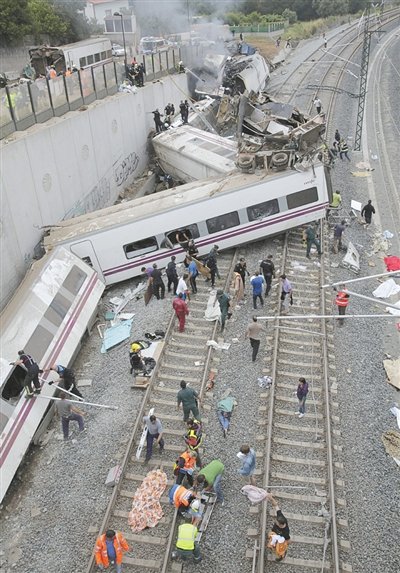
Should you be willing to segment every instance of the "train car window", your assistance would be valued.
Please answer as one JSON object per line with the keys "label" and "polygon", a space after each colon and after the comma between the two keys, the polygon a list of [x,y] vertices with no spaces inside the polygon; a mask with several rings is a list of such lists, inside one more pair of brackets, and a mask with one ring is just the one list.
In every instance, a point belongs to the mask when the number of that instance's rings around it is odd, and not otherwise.
{"label": "train car window", "polygon": [[88,55],[87,58],[87,64],[89,65],[93,64],[94,60],[94,56],[92,55]]}
{"label": "train car window", "polygon": [[167,239],[173,244],[171,245],[175,245],[177,244],[176,235],[177,231],[180,230],[184,231],[188,238],[191,239],[195,239],[199,238],[200,234],[199,232],[198,225],[196,224],[190,224],[185,226],[184,226],[169,232],[166,235]]}
{"label": "train car window", "polygon": [[86,66],[87,65],[86,62],[86,57],[81,57],[79,61],[80,63],[80,68],[82,68]]}
{"label": "train car window", "polygon": [[156,237],[151,237],[133,242],[123,246],[126,258],[131,259],[148,253],[154,251],[158,249],[158,245]]}
{"label": "train car window", "polygon": [[25,349],[28,353],[32,355],[38,364],[42,360],[44,355],[49,348],[53,340],[53,334],[45,328],[39,324],[34,331],[29,340],[25,345]]}
{"label": "train car window", "polygon": [[107,53],[108,52],[104,51],[102,52],[101,53],[101,60],[105,60],[107,57]]}
{"label": "train car window", "polygon": [[88,256],[84,256],[86,257],[82,257],[82,261],[86,263],[89,266],[93,268],[93,264],[91,258]]}
{"label": "train car window", "polygon": [[215,217],[206,220],[206,223],[209,234],[212,234],[232,227],[239,226],[240,222],[238,213],[235,211]]}
{"label": "train car window", "polygon": [[14,398],[19,397],[23,389],[23,383],[26,373],[26,372],[22,367],[18,365],[13,370],[11,374],[3,388],[1,396],[5,400],[9,401]]}
{"label": "train car window", "polygon": [[87,273],[78,267],[79,266],[74,265],[63,282],[63,287],[69,292],[74,295],[77,295],[87,277]]}
{"label": "train car window", "polygon": [[277,198],[272,200],[257,204],[247,208],[247,215],[249,221],[253,221],[274,215],[275,214],[279,213],[279,206]]}
{"label": "train car window", "polygon": [[72,304],[72,302],[67,299],[59,292],[54,298],[49,307],[44,315],[44,317],[57,327],[61,324]]}
{"label": "train car window", "polygon": [[295,193],[288,194],[287,199],[288,209],[292,209],[308,204],[318,201],[318,192],[317,187],[312,187]]}
{"label": "train car window", "polygon": [[108,60],[110,58],[112,58],[112,50],[109,50],[106,52]]}
{"label": "train car window", "polygon": [[100,53],[96,53],[94,56],[95,60],[95,62],[99,62],[101,57]]}

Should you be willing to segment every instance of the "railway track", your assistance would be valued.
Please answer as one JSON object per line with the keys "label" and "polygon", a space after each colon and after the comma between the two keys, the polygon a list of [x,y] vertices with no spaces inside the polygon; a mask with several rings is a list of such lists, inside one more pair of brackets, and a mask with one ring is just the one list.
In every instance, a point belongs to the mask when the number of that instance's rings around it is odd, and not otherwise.
{"label": "railway track", "polygon": [[[207,340],[218,337],[219,324],[204,320],[204,312],[210,292],[209,283],[205,283],[200,275],[197,280],[198,294],[192,297],[189,305],[190,311],[184,333],[178,333],[176,318],[172,316],[167,330],[163,349],[150,384],[145,391],[141,409],[138,416],[121,465],[121,478],[114,488],[99,534],[110,528],[123,532],[129,544],[134,547],[133,556],[124,555],[124,571],[128,573],[178,573],[183,569],[181,564],[170,560],[171,547],[176,539],[176,525],[177,513],[169,503],[167,492],[174,482],[172,472],[173,462],[185,449],[183,438],[186,428],[182,421],[182,413],[176,411],[176,395],[179,389],[179,382],[183,379],[203,397],[210,370],[217,367],[217,358],[212,355],[211,348],[206,346]],[[164,516],[156,528],[146,530],[136,534],[130,532],[128,524],[128,516],[135,492],[149,471],[158,468],[164,470],[169,477],[167,488],[160,500]],[[162,420],[165,442],[165,448],[161,456],[154,446],[152,459],[145,465],[146,447],[142,452],[140,458],[136,460],[136,451],[143,429],[142,419],[148,412],[153,407],[156,415]],[[230,250],[220,255],[218,259],[218,268],[225,281],[217,281],[217,288],[228,288],[236,258],[236,251]],[[204,405],[202,409],[202,420],[207,426],[209,406]],[[93,573],[96,569],[93,555],[87,567],[86,573]],[[195,362],[201,363],[197,368]]]}
{"label": "railway track", "polygon": [[[266,401],[260,408],[260,419],[258,456],[262,466],[263,487],[277,497],[294,534],[285,563],[285,571],[292,572],[301,569],[318,572],[352,572],[346,553],[351,547],[347,539],[347,522],[345,518],[345,484],[341,476],[339,419],[335,413],[336,406],[334,399],[336,382],[332,357],[333,343],[333,326],[320,319],[291,320],[281,316],[279,296],[275,304],[276,317],[273,332],[269,337],[264,372],[273,378],[273,386],[261,397]],[[295,315],[326,314],[329,295],[320,289],[322,282],[327,279],[326,258],[306,260],[301,227],[288,233],[281,264],[293,286],[294,303],[289,314]],[[272,571],[281,566],[266,549],[267,535],[273,521],[274,512],[270,504],[249,509],[259,526],[248,531],[248,535],[253,540],[254,550],[247,550],[247,556],[253,559],[253,573]],[[301,420],[296,413],[298,401],[295,395],[299,376],[305,377],[309,384],[306,415]],[[295,270],[296,265],[306,266],[306,271]]]}

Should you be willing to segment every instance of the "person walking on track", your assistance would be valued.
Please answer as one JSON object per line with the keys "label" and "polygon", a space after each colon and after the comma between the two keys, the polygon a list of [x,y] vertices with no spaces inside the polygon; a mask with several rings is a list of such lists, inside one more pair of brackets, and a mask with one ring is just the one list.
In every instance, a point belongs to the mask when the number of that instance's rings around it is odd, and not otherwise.
{"label": "person walking on track", "polygon": [[264,278],[260,274],[257,270],[254,275],[251,279],[250,282],[252,286],[253,290],[253,307],[256,311],[257,307],[257,300],[259,297],[260,301],[262,307],[264,304],[264,300],[262,294],[263,290],[263,286],[265,282]]}
{"label": "person walking on track", "polygon": [[183,415],[184,416],[183,420],[185,423],[189,420],[190,412],[192,412],[194,418],[200,420],[201,420],[198,405],[200,402],[200,398],[197,392],[193,389],[187,386],[187,384],[183,379],[180,383],[181,391],[180,389],[177,395],[177,409],[179,410],[182,403]]}
{"label": "person walking on track", "polygon": [[147,427],[147,431],[146,440],[147,446],[145,462],[147,462],[151,459],[152,455],[153,445],[154,440],[156,440],[156,444],[159,445],[160,453],[162,453],[164,449],[163,429],[161,421],[154,415],[149,416],[144,416],[143,421]]}
{"label": "person walking on track", "polygon": [[268,255],[268,257],[262,260],[260,264],[260,272],[263,274],[265,282],[265,296],[269,296],[268,295],[270,291],[272,282],[272,278],[275,278],[275,269],[273,261],[273,255]]}
{"label": "person walking on track", "polygon": [[305,403],[308,392],[308,384],[305,379],[306,378],[301,377],[300,379],[299,377],[299,382],[296,393],[299,402],[298,411],[297,413],[299,417],[300,418],[304,417],[305,413]]}
{"label": "person walking on track", "polygon": [[179,332],[184,332],[186,318],[189,314],[189,309],[186,302],[183,298],[183,293],[179,293],[179,294],[173,301],[173,308],[178,319],[179,323]]}
{"label": "person walking on track", "polygon": [[176,257],[172,255],[171,259],[166,268],[166,273],[168,281],[167,286],[167,290],[169,294],[171,291],[171,285],[173,288],[173,293],[177,293],[176,292],[178,285],[179,278],[177,273],[176,262]]}
{"label": "person walking on track", "polygon": [[122,563],[123,553],[130,550],[128,543],[121,532],[116,532],[110,529],[97,538],[95,549],[95,559],[97,566],[100,570],[105,570],[109,568],[109,566],[114,564],[116,573],[122,573]]}
{"label": "person walking on track", "polygon": [[252,322],[248,326],[245,334],[245,338],[249,338],[252,351],[252,361],[255,362],[258,353],[261,340],[261,335],[263,328],[261,324],[257,322],[257,317],[253,316]]}
{"label": "person walking on track", "polygon": [[371,224],[372,216],[372,214],[375,214],[375,209],[372,204],[371,200],[368,200],[368,203],[363,207],[361,212],[361,216],[364,216],[367,225]]}
{"label": "person walking on track", "polygon": [[[344,284],[340,284],[337,292],[335,302],[338,308],[339,318],[338,319],[338,323],[341,327],[344,323],[344,319],[339,317],[342,317],[346,314],[346,309],[348,305],[349,301],[349,295],[346,288]],[[334,288],[335,292],[336,290],[335,286]]]}
{"label": "person walking on track", "polygon": [[306,257],[310,259],[310,255],[311,247],[313,244],[316,246],[317,250],[319,256],[323,255],[322,254],[320,243],[316,236],[316,232],[315,228],[311,225],[308,225],[305,231],[306,247]]}

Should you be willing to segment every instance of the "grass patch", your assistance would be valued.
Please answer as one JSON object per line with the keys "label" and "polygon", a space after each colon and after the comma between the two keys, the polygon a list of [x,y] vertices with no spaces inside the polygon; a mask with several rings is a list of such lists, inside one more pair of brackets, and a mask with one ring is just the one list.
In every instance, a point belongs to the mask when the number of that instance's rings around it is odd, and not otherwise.
{"label": "grass patch", "polygon": [[351,21],[349,15],[343,15],[341,16],[334,16],[324,19],[320,19],[304,22],[297,22],[287,28],[281,37],[285,40],[290,37],[294,40],[308,39],[316,35],[319,35],[327,31],[331,28],[342,25]]}

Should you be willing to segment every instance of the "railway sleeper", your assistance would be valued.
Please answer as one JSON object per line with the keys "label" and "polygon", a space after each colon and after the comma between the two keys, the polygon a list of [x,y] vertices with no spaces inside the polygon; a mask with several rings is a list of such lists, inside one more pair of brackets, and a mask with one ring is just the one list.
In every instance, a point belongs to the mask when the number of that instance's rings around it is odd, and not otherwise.
{"label": "railway sleeper", "polygon": [[[324,537],[309,536],[295,535],[291,535],[291,542],[296,543],[314,545],[323,546],[325,541]],[[257,529],[249,528],[247,531],[247,537],[256,537],[259,535],[259,531]],[[347,549],[351,548],[350,542],[346,540],[339,539],[339,544],[342,548]]]}
{"label": "railway sleeper", "polygon": [[[331,563],[328,561],[316,560],[295,558],[288,555],[284,561],[285,564],[299,567],[312,568],[316,569],[321,570],[324,565],[326,571],[331,568]],[[344,563],[340,563],[340,569],[341,573],[351,573],[352,570],[351,565]],[[276,561],[275,560],[275,556],[268,554],[267,559],[272,562]],[[249,550],[245,552],[247,556]]]}

